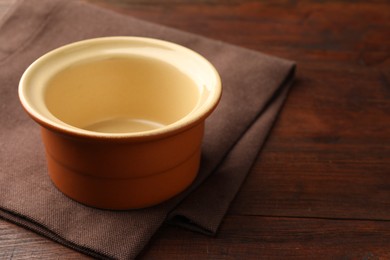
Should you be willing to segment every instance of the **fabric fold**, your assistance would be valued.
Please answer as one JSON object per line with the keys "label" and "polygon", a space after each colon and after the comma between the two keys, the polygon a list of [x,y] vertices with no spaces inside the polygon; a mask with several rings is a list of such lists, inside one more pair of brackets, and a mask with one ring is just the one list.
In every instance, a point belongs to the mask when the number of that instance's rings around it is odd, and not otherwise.
{"label": "fabric fold", "polygon": [[[231,203],[250,170],[274,123],[286,97],[294,76],[294,63],[289,61],[200,36],[118,14],[78,1],[42,0],[20,0],[2,22],[0,26],[0,115],[0,216],[12,222],[34,231],[64,245],[97,258],[131,259],[136,257],[145,247],[151,238],[165,221],[210,235],[215,234]],[[222,78],[223,94],[219,106],[206,122],[206,130],[202,148],[202,160],[198,177],[190,188],[178,196],[157,206],[138,210],[117,211],[101,210],[87,207],[69,199],[55,188],[48,177],[43,146],[40,139],[39,128],[22,110],[17,94],[18,82],[23,72],[36,58],[53,49],[74,41],[112,35],[150,37],[178,43],[194,50],[207,58],[218,70]]]}
{"label": "fabric fold", "polygon": [[[276,119],[276,115],[282,107],[284,101],[291,86],[291,79],[295,73],[293,67],[284,84],[276,92],[268,104],[257,119],[244,134],[233,148],[229,152],[221,164],[205,182],[189,196],[168,215],[168,222],[172,224],[180,226],[209,235],[215,235],[223,217],[226,213],[231,202],[234,198],[245,179],[240,173],[248,173],[255,161],[259,152],[263,145],[269,131]],[[220,203],[220,201],[228,201],[228,203]],[[205,211],[205,209],[214,209],[210,211]],[[220,187],[218,190],[213,187]]]}

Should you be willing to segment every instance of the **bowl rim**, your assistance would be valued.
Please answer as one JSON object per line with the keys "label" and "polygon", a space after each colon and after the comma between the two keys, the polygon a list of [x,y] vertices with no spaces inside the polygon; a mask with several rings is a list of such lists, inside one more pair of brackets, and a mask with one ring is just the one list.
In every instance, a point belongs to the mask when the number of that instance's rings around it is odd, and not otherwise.
{"label": "bowl rim", "polygon": [[[105,140],[106,139],[126,139],[141,140],[158,138],[164,136],[168,136],[185,130],[204,121],[216,107],[221,99],[222,91],[221,79],[217,70],[207,59],[195,51],[181,45],[171,42],[155,38],[131,36],[115,36],[111,37],[100,37],[74,42],[55,49],[48,52],[37,59],[26,69],[21,78],[19,83],[18,92],[20,101],[24,109],[32,119],[42,126],[57,132],[73,136]],[[61,123],[55,121],[44,115],[35,109],[33,104],[29,100],[26,93],[29,86],[29,80],[34,74],[38,68],[57,56],[72,50],[80,50],[84,47],[91,44],[101,44],[108,47],[114,43],[136,43],[149,43],[164,48],[179,52],[180,55],[186,55],[203,63],[205,67],[211,74],[214,79],[215,84],[210,92],[210,96],[205,103],[180,119],[163,127],[147,131],[123,133],[108,133],[91,131],[73,126],[61,121]]]}

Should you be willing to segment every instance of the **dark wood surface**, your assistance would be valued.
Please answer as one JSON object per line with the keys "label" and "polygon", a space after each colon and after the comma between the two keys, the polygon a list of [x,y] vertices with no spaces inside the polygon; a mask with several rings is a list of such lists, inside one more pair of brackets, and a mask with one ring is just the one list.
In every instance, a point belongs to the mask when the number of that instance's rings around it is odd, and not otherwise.
{"label": "dark wood surface", "polygon": [[[92,3],[122,13],[217,39],[270,54],[294,60],[298,63],[297,79],[276,125],[256,163],[224,220],[217,237],[209,237],[179,228],[168,226],[162,228],[139,258],[149,259],[283,259],[287,257],[297,259],[390,259],[390,1],[259,1],[231,0],[225,1],[209,0],[195,1],[173,0],[88,0]],[[0,259],[81,259],[85,256],[0,219]],[[0,15],[11,5],[12,1],[0,0]]]}

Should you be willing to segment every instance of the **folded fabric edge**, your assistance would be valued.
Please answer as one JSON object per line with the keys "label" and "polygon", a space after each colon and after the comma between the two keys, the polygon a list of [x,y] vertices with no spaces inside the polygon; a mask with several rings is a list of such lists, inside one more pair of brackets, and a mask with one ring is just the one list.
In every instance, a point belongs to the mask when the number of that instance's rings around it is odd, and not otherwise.
{"label": "folded fabric edge", "polygon": [[[275,92],[264,108],[260,113],[255,122],[253,122],[245,133],[248,137],[251,133],[252,130],[252,136],[260,126],[265,125],[269,126],[264,136],[257,136],[257,149],[255,149],[248,154],[249,159],[251,163],[247,165],[243,165],[240,170],[244,171],[242,179],[236,181],[240,183],[236,186],[236,190],[227,192],[229,198],[226,204],[209,205],[207,206],[214,209],[219,208],[217,216],[205,219],[203,216],[199,216],[199,211],[194,211],[184,205],[193,203],[196,201],[199,205],[204,203],[198,201],[201,199],[196,195],[207,187],[207,182],[211,182],[216,181],[217,177],[223,178],[220,168],[225,162],[227,157],[233,153],[235,148],[241,144],[239,142],[245,142],[245,140],[246,136],[242,136],[240,140],[224,159],[217,168],[217,170],[211,175],[188,196],[173,210],[170,213],[167,218],[166,223],[184,228],[210,236],[215,236],[222,222],[223,218],[226,214],[232,201],[233,201],[251,169],[274,125],[286,99],[294,81],[296,66],[294,63],[291,68],[288,72],[282,84]],[[226,197],[226,194],[219,194],[215,196],[222,196]],[[270,110],[271,106],[277,108],[276,110]],[[209,201],[204,201],[206,206]],[[261,120],[263,116],[263,120],[268,122],[262,122]],[[215,189],[209,191],[215,193]],[[224,169],[229,167],[227,164]],[[250,142],[247,136],[248,140],[246,142]]]}
{"label": "folded fabric edge", "polygon": [[34,220],[29,218],[24,215],[11,211],[7,210],[3,208],[0,208],[0,218],[1,218],[9,222],[26,229],[38,234],[42,236],[50,239],[55,242],[63,245],[69,248],[98,259],[102,259],[113,258],[113,257],[96,251],[92,249],[75,244],[63,238],[44,226]]}

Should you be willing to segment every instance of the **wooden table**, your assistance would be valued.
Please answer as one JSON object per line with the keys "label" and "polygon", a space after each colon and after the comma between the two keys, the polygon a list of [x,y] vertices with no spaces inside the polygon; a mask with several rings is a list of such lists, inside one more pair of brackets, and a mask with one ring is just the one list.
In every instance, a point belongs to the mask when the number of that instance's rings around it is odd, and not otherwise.
{"label": "wooden table", "polygon": [[[209,237],[179,228],[168,226],[162,228],[139,258],[194,259],[228,259],[283,258],[390,259],[390,3],[386,1],[316,1],[257,1],[235,0],[224,1],[210,0],[196,1],[174,0],[88,0],[93,3],[119,12],[271,54],[294,60],[298,63],[297,79],[276,125],[255,165],[230,209],[216,237]],[[0,259],[81,259],[85,256],[0,219]],[[0,0],[0,15],[10,6],[12,1]]]}

